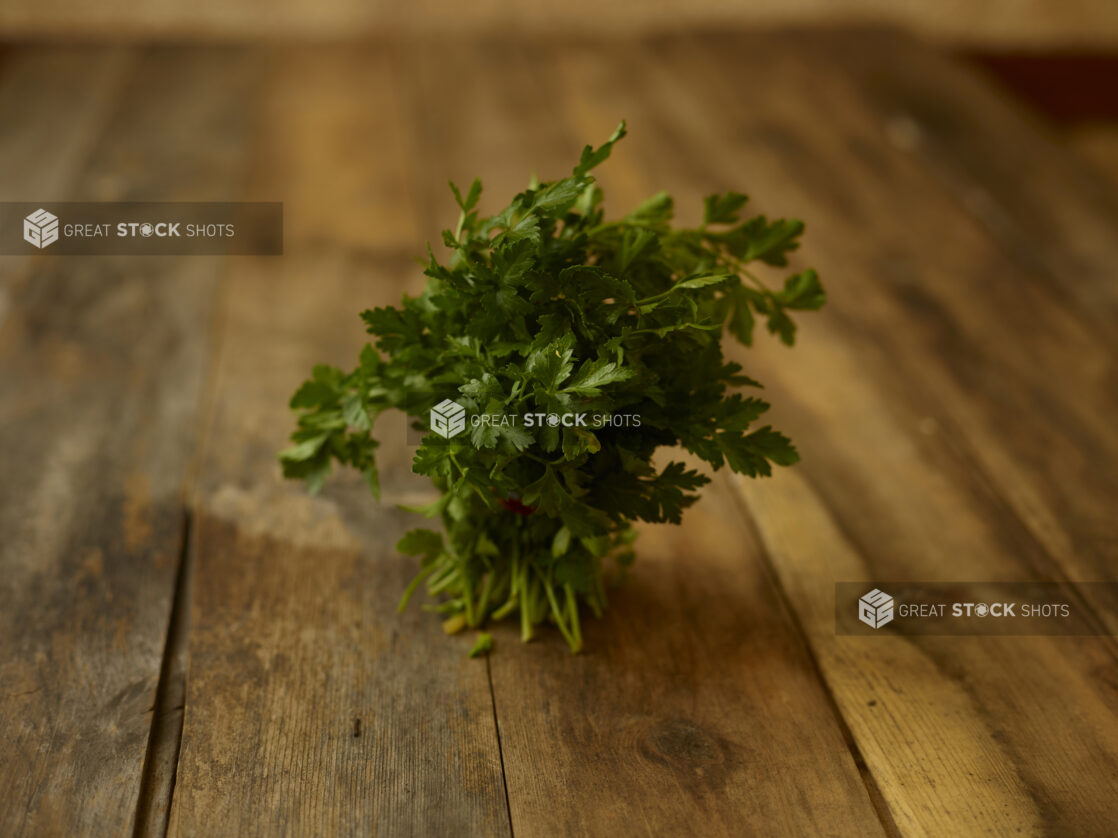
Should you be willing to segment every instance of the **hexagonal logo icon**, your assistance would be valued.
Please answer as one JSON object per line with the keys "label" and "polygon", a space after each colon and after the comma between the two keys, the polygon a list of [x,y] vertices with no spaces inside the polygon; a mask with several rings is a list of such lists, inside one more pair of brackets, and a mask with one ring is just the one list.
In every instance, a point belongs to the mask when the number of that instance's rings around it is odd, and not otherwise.
{"label": "hexagonal logo icon", "polygon": [[894,616],[894,598],[876,587],[859,599],[858,612],[859,620],[873,628],[879,628],[890,622]]}
{"label": "hexagonal logo icon", "polygon": [[40,249],[47,247],[59,238],[58,230],[59,224],[57,216],[41,208],[26,217],[24,221],[24,240]]}
{"label": "hexagonal logo icon", "polygon": [[453,438],[466,428],[465,407],[447,398],[430,410],[430,426],[432,431],[447,439]]}

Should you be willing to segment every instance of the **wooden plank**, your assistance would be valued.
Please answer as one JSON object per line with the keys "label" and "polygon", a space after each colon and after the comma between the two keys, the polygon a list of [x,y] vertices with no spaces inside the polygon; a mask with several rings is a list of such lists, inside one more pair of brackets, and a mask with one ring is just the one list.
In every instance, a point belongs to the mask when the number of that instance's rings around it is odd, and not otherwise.
{"label": "wooden plank", "polygon": [[[832,518],[802,472],[781,473],[769,486],[742,485],[742,490],[837,702],[902,834],[939,836],[944,834],[1105,835],[1113,830],[1113,791],[1118,772],[1114,716],[1113,652],[1105,640],[1037,637],[867,638],[834,636],[834,580],[931,577],[930,549],[919,563],[901,560],[874,547],[863,547],[846,531],[849,522]],[[901,502],[920,502],[906,492]],[[983,556],[971,562],[980,568]]]}
{"label": "wooden plank", "polygon": [[1066,151],[1065,143],[1035,114],[989,80],[900,33],[854,31],[828,38],[807,36],[802,39],[823,60],[836,63],[859,90],[864,114],[882,126],[896,148],[916,158],[943,188],[1002,245],[1005,254],[1078,303],[1083,319],[1093,320],[1104,337],[1113,338],[1118,324],[1118,288],[1113,280],[1118,251],[1118,189]]}
{"label": "wooden plank", "polygon": [[284,404],[315,362],[352,365],[365,336],[356,313],[366,306],[396,303],[403,288],[423,281],[413,256],[423,251],[415,239],[419,221],[406,199],[420,176],[407,142],[408,120],[396,93],[390,64],[380,50],[332,48],[276,51],[268,84],[256,102],[257,145],[249,189],[256,197],[283,197],[289,206],[286,255],[281,260],[242,260],[228,278],[212,419],[197,492],[197,560],[184,736],[170,830],[173,835],[211,835],[215,827],[236,835],[424,835],[507,834],[509,827],[485,661],[469,661],[461,644],[443,636],[438,619],[415,608],[397,616],[397,601],[415,567],[391,548],[405,528],[421,520],[396,510],[391,502],[426,486],[410,473],[403,424],[377,424],[387,502],[376,505],[359,477],[338,475],[318,499],[280,477],[274,453],[285,446],[291,420]]}
{"label": "wooden plank", "polygon": [[[870,642],[833,636],[833,583],[838,580],[877,579],[949,580],[1057,577],[1076,557],[1055,551],[1014,509],[1009,472],[989,467],[1017,455],[1019,472],[1035,480],[1054,464],[1016,439],[998,441],[994,421],[1004,436],[1033,433],[1040,423],[1013,412],[1022,397],[1039,398],[1037,376],[1027,376],[997,321],[993,283],[1016,281],[1025,297],[1044,293],[969,220],[919,177],[919,169],[893,161],[882,139],[859,129],[858,110],[831,79],[842,70],[792,39],[748,38],[718,45],[657,41],[648,51],[619,49],[584,73],[564,79],[574,99],[635,104],[634,127],[646,122],[657,129],[637,148],[640,167],[692,205],[731,177],[753,193],[761,210],[808,219],[808,260],[822,270],[832,295],[827,312],[811,319],[793,353],[762,339],[739,359],[766,385],[776,405],[773,420],[790,431],[805,457],[802,465],[769,483],[742,482],[742,490],[826,680],[896,824],[904,834],[997,832],[1103,834],[1112,826],[1111,801],[1118,755],[1112,641],[1092,638],[951,638]],[[1074,311],[1024,306],[1008,314],[1035,327],[1020,332],[1016,351],[1032,362],[1050,363],[1076,322]],[[1092,395],[1068,395],[1066,409],[1077,421],[1050,434],[1066,450],[1087,450],[1109,462],[1112,437],[1086,416]],[[942,370],[968,350],[985,370],[965,387]],[[962,286],[971,289],[970,312],[944,298]],[[917,274],[898,291],[897,252]],[[1089,337],[1071,340],[1091,358],[1102,358],[1102,349]],[[974,456],[978,444],[999,445],[1001,461]],[[909,287],[927,276],[929,286],[919,305]],[[1085,488],[1066,490],[1094,510]],[[741,78],[779,79],[772,84],[741,84]],[[985,322],[991,337],[970,334]],[[1098,558],[1085,568],[1106,572]]]}
{"label": "wooden plank", "polygon": [[[183,493],[206,357],[205,330],[214,284],[214,260],[69,259],[42,257],[16,289],[0,337],[0,448],[4,453],[4,483],[0,495],[0,644],[6,651],[0,663],[0,785],[0,831],[7,835],[121,834],[132,831],[183,530]],[[219,190],[233,172],[242,141],[237,72],[225,73],[227,95],[214,96],[212,73],[228,63],[218,55],[189,77],[151,53],[136,64],[112,109],[102,114],[113,93],[86,91],[97,107],[78,106],[68,141],[44,136],[42,167],[81,172],[73,185],[51,173],[40,185],[75,199],[98,199],[111,178],[124,179],[133,198],[187,197],[200,190]],[[43,81],[56,92],[71,89],[80,99],[83,68],[98,85],[110,84],[120,57],[111,52],[87,64],[46,52]],[[207,131],[208,155],[199,155],[192,129]],[[13,133],[6,136],[9,147],[33,148]],[[26,95],[45,94],[27,73]],[[33,179],[19,173],[21,187],[36,191]],[[90,151],[79,166],[82,145]]]}
{"label": "wooden plank", "polygon": [[[497,649],[490,661],[513,829],[517,835],[590,834],[673,834],[698,827],[707,835],[769,830],[791,834],[882,834],[883,829],[816,674],[760,560],[758,546],[744,527],[724,485],[718,484],[690,514],[684,528],[649,528],[642,537],[639,563],[602,622],[587,620],[585,653],[573,658],[556,633],[524,646],[510,625],[495,627]],[[491,42],[473,46],[442,45],[430,52],[408,51],[423,121],[421,155],[433,169],[449,168],[461,180],[480,173],[488,189],[482,205],[491,211],[521,188],[530,170],[547,179],[567,172],[584,141],[607,136],[621,115],[606,108],[591,125],[573,115],[547,49]],[[609,165],[609,202],[614,211],[645,196],[620,184],[645,186],[625,147]],[[457,97],[441,97],[440,86],[446,77],[462,80]]]}

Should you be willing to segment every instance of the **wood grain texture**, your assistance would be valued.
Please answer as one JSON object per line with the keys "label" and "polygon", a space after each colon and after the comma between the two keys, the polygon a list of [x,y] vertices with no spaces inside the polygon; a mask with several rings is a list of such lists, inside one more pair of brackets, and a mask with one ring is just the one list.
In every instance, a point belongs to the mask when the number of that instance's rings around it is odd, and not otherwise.
{"label": "wood grain texture", "polygon": [[[823,265],[832,300],[827,311],[806,321],[794,353],[760,337],[752,351],[738,353],[748,373],[764,381],[777,407],[773,418],[799,442],[805,462],[770,483],[742,481],[742,489],[820,666],[896,824],[904,834],[970,834],[983,831],[1104,835],[1114,827],[1110,804],[1116,771],[1114,648],[1111,639],[989,638],[869,642],[833,636],[833,583],[838,580],[883,579],[933,580],[1047,578],[1067,573],[1107,574],[1107,555],[1057,549],[1013,504],[1016,474],[1039,486],[1058,465],[1029,436],[1041,433],[1083,463],[1089,455],[1110,463],[1113,435],[1090,418],[1083,402],[1098,397],[1098,378],[1086,395],[1071,386],[1107,372],[1107,353],[1070,307],[1045,292],[1046,283],[1021,270],[980,225],[965,215],[915,167],[899,164],[833,80],[843,65],[817,59],[793,40],[728,42],[713,55],[709,43],[666,41],[604,57],[588,51],[564,61],[565,83],[584,118],[604,127],[607,112],[622,105],[653,131],[628,149],[650,190],[666,187],[690,207],[736,173],[761,210],[808,219],[809,264]],[[1025,399],[1047,404],[1057,391],[1076,419],[1053,427],[1022,412]],[[1023,360],[1041,364],[1072,363],[1048,385]],[[1037,504],[1047,520],[1074,527],[1067,509]],[[765,70],[781,80],[779,86],[736,84]],[[1100,545],[1112,527],[1088,501]],[[1073,754],[1056,754],[1060,741],[1090,742]],[[1058,483],[1069,498],[1082,486],[1065,478]],[[1017,285],[1018,301],[1006,301],[1002,283]],[[908,277],[889,270],[899,262],[919,271]],[[1103,618],[1113,618],[1107,602],[1094,602]],[[1054,718],[1053,706],[1075,708]],[[987,444],[996,454],[975,456]]]}
{"label": "wood grain texture", "polygon": [[[23,262],[27,272],[15,286],[0,336],[0,440],[5,478],[0,493],[0,675],[0,831],[7,835],[124,834],[132,830],[183,528],[183,492],[207,352],[203,331],[215,283],[204,261],[167,266],[153,259],[40,259]],[[77,141],[43,136],[41,148],[57,157],[61,175],[43,161],[44,181],[19,172],[19,188],[90,199],[102,196],[107,177],[125,178],[132,196],[153,198],[217,188],[237,169],[242,137],[235,98],[206,91],[206,70],[192,74],[199,87],[187,84],[179,66],[156,55],[141,56],[116,94],[99,89],[117,83],[120,57],[111,52],[90,63],[87,90],[74,55],[47,55],[45,73],[31,73],[31,60],[20,71],[25,96],[55,92],[75,104]],[[56,120],[8,129],[5,147],[29,150],[36,144],[19,134],[57,128]],[[210,156],[198,156],[182,119],[210,134]],[[235,73],[226,92],[235,93]]]}
{"label": "wood grain texture", "polygon": [[398,617],[395,605],[415,567],[391,548],[414,518],[392,507],[414,487],[402,425],[377,425],[387,456],[380,461],[387,502],[377,506],[360,479],[338,476],[317,499],[281,478],[275,456],[290,429],[285,403],[314,362],[352,365],[365,336],[356,312],[367,306],[395,303],[405,286],[422,278],[411,257],[416,220],[398,193],[415,176],[401,132],[407,121],[369,118],[393,112],[395,94],[390,66],[374,51],[330,49],[286,52],[272,64],[267,84],[255,97],[258,145],[248,187],[251,195],[282,194],[291,206],[284,260],[245,260],[227,277],[214,405],[197,492],[197,543],[186,718],[170,833],[177,836],[224,832],[241,835],[463,835],[508,833],[507,811],[485,661],[468,661],[462,644],[446,639],[436,618],[415,608]]}
{"label": "wood grain texture", "polygon": [[[957,637],[920,639],[835,637],[834,629],[834,580],[927,578],[939,568],[926,552],[915,561],[862,545],[846,531],[849,519],[832,518],[803,473],[782,473],[768,486],[741,485],[745,497],[839,707],[902,835],[996,834],[1104,836],[1113,833],[1113,790],[1118,771],[1114,718],[1114,653],[1105,639]],[[923,498],[898,492],[897,506],[919,503]],[[969,562],[972,577],[985,576],[980,557]]]}

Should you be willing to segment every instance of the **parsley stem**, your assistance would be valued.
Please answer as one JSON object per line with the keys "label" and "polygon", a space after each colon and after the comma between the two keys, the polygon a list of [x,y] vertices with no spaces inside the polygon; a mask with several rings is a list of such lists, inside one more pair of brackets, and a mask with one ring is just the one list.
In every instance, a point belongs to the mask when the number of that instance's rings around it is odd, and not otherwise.
{"label": "parsley stem", "polygon": [[466,623],[471,627],[476,626],[476,619],[473,602],[472,587],[467,574],[461,572],[462,586],[462,596],[464,600]]}
{"label": "parsley stem", "polygon": [[397,609],[398,613],[402,613],[405,609],[408,602],[415,591],[422,582],[427,577],[435,570],[434,566],[422,569],[414,577],[406,588],[402,596]]}
{"label": "parsley stem", "polygon": [[726,257],[726,260],[734,270],[747,278],[756,286],[758,290],[766,294],[770,293],[768,287],[754,274],[749,269],[745,267],[745,263],[731,257]]}
{"label": "parsley stem", "polygon": [[458,581],[458,570],[455,566],[452,566],[440,572],[428,585],[428,592],[431,594],[436,594],[445,590]]}
{"label": "parsley stem", "polygon": [[514,610],[518,604],[514,595],[512,595],[499,607],[492,611],[490,615],[491,619],[496,620],[502,619]]}
{"label": "parsley stem", "polygon": [[576,653],[581,650],[582,645],[582,641],[577,602],[573,588],[570,584],[565,584],[564,589],[566,596],[566,603],[570,618],[571,631],[575,641],[572,645],[572,651]]}
{"label": "parsley stem", "polygon": [[520,612],[521,616],[521,637],[522,641],[526,642],[532,639],[532,619],[528,586],[525,579],[522,577],[520,586],[521,596]]}
{"label": "parsley stem", "polygon": [[548,580],[544,579],[541,572],[540,576],[544,590],[551,607],[551,612],[561,633],[566,640],[573,651],[577,652],[581,644],[580,640],[576,642],[575,638],[572,634],[568,627],[562,610],[559,606],[554,593],[553,587]]}
{"label": "parsley stem", "polygon": [[621,219],[609,222],[605,222],[589,229],[586,234],[591,237],[604,231],[613,229],[628,228],[657,230],[662,228],[662,225],[650,224]]}
{"label": "parsley stem", "polygon": [[496,572],[491,570],[486,576],[479,598],[477,609],[477,618],[479,623],[484,619],[486,612],[494,578]]}

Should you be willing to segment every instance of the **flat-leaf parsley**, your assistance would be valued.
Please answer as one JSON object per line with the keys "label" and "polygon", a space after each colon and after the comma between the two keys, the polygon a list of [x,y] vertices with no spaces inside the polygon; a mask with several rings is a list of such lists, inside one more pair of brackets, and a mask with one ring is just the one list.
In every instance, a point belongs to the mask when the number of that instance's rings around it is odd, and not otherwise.
{"label": "flat-leaf parsley", "polygon": [[[653,452],[663,446],[681,446],[713,466],[756,477],[799,459],[791,441],[769,426],[754,427],[770,405],[731,388],[761,386],[721,354],[723,329],[748,346],[759,319],[787,345],[795,340],[791,311],[819,309],[825,296],[815,271],[803,270],[771,289],[748,268],[751,262],[782,268],[804,229],[801,221],[741,216],[748,198],[737,191],[706,198],[699,227],[672,229],[673,201],[665,192],[653,196],[620,219],[607,221],[592,173],[625,134],[624,122],[601,147],[586,147],[569,178],[531,185],[495,216],[480,215],[481,183],[451,188],[460,212],[456,227],[442,234],[451,257],[443,264],[429,251],[426,290],[396,307],[367,310],[361,316],[376,345],[366,345],[353,371],[318,365],[289,403],[300,414],[291,447],[279,454],[285,474],[319,490],[334,461],[359,469],[379,497],[372,422],[386,408],[404,409],[424,435],[414,457],[413,470],[430,477],[441,496],[420,512],[443,523],[442,530],[412,529],[397,544],[400,551],[420,558],[420,569],[400,605],[424,582],[450,630],[517,615],[525,640],[544,619],[552,621],[575,652],[581,645],[580,607],[599,615],[606,604],[602,563],[609,557],[625,568],[633,561],[634,521],[678,523],[709,478],[677,461],[654,469]],[[473,652],[488,650],[484,637]]]}

